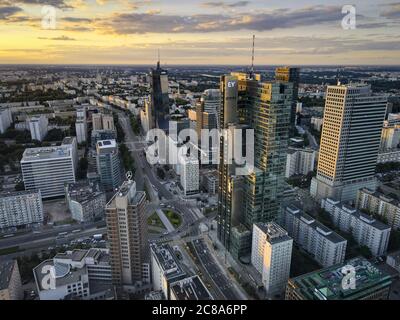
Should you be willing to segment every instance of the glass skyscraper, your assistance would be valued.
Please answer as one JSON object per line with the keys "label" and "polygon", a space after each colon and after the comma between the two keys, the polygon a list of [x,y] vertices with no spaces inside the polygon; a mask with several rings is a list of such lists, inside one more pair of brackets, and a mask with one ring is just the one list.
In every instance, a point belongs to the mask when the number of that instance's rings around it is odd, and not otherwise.
{"label": "glass skyscraper", "polygon": [[160,67],[160,62],[158,61],[156,68],[151,70],[150,76],[151,86],[151,100],[152,116],[149,124],[149,128],[153,128],[156,127],[166,131],[168,130],[169,106],[168,81],[168,72]]}

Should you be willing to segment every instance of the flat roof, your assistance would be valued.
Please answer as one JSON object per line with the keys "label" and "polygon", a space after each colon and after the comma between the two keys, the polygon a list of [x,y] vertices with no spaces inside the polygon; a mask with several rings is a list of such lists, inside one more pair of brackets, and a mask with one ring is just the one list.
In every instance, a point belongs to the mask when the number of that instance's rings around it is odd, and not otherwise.
{"label": "flat roof", "polygon": [[177,300],[213,300],[213,298],[203,283],[198,275],[196,275],[191,277],[180,280],[171,284],[170,287],[171,292],[174,294]]}
{"label": "flat roof", "polygon": [[97,144],[98,148],[102,149],[103,148],[116,148],[116,142],[117,141],[109,139],[111,140],[101,140],[97,142]]}
{"label": "flat roof", "polygon": [[[378,289],[391,285],[391,276],[380,269],[364,258],[357,257],[346,262],[316,271],[290,279],[290,281],[298,293],[305,298],[309,300],[355,300],[363,297],[368,294],[372,293]],[[356,281],[355,289],[344,289],[342,285],[343,276],[342,269],[345,265],[354,267],[355,271]]]}
{"label": "flat roof", "polygon": [[286,230],[285,230],[275,222],[270,222],[268,223],[256,223],[255,225],[266,234],[269,243],[274,244],[272,243],[277,243],[287,241],[292,239],[288,236],[288,234]]}
{"label": "flat roof", "polygon": [[154,255],[158,263],[164,272],[165,275],[168,280],[179,277],[185,276],[186,274],[181,267],[171,246],[167,244],[158,244],[152,243],[150,246],[152,254]]}
{"label": "flat roof", "polygon": [[47,147],[29,148],[25,149],[21,162],[28,162],[42,160],[47,160],[67,158],[71,158],[71,145],[60,145],[62,146]]}

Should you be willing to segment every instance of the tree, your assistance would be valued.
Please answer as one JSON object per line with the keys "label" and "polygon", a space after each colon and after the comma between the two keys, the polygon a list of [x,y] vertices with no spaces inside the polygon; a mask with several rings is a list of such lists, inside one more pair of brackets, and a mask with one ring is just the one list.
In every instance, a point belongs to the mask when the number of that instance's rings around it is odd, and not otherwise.
{"label": "tree", "polygon": [[362,247],[361,245],[359,251],[361,255],[367,259],[373,258],[371,257],[373,256],[371,251],[368,246],[363,245]]}
{"label": "tree", "polygon": [[61,141],[63,140],[65,136],[63,131],[61,129],[55,128],[53,129],[48,131],[48,132],[44,140],[47,141]]}
{"label": "tree", "polygon": [[78,163],[77,174],[78,179],[83,179],[85,178],[87,174],[88,164],[88,160],[84,157],[80,159]]}
{"label": "tree", "polygon": [[24,191],[25,189],[24,182],[22,181],[18,183],[15,185],[15,190],[18,191]]}

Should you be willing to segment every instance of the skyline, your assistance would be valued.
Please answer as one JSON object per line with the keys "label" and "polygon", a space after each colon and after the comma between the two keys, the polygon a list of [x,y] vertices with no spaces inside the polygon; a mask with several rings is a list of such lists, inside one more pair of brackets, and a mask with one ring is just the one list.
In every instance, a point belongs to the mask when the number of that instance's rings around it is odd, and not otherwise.
{"label": "skyline", "polygon": [[[341,28],[343,2],[334,0],[327,2],[311,0],[303,1],[201,1],[189,0],[182,4],[182,1],[76,0],[24,0],[18,1],[0,0],[0,32],[2,36],[0,54],[0,64],[153,65],[157,59],[157,50],[161,50],[161,63],[165,65],[249,65],[251,60],[252,34],[256,35],[255,65],[397,65],[400,52],[399,30],[400,24],[400,2],[386,1],[354,1],[357,11],[357,26],[355,30],[345,30]],[[42,28],[41,10],[43,5],[54,5],[57,9],[57,26],[55,30]]]}

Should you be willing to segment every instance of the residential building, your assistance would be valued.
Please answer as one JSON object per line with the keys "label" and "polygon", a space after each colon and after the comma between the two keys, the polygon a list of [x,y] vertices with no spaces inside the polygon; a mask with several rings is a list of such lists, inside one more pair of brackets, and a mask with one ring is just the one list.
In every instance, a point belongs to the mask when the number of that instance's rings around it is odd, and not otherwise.
{"label": "residential building", "polygon": [[149,250],[147,224],[147,218],[145,208],[146,197],[145,192],[136,190],[136,182],[129,180],[124,182],[120,188],[106,206],[106,213],[107,233],[109,242],[111,261],[113,284],[122,289],[128,291],[135,291],[141,288],[150,282],[150,273]]}
{"label": "residential building", "polygon": [[395,251],[397,252],[393,252],[387,255],[386,261],[386,265],[387,264],[393,268],[398,272],[400,273],[400,251]]}
{"label": "residential building", "polygon": [[289,279],[292,252],[293,240],[289,237],[287,232],[275,222],[269,223],[257,223],[253,225],[251,260],[252,264],[262,276],[262,280],[267,296],[272,297],[284,293],[288,279]]}
{"label": "residential building", "polygon": [[153,243],[150,245],[151,257],[151,265],[152,275],[153,291],[162,291],[167,300],[170,300],[171,297],[170,292],[171,284],[175,282],[186,278],[187,276],[186,272],[182,268],[172,248],[169,244],[159,244]]}
{"label": "residential building", "polygon": [[327,267],[344,262],[346,252],[347,242],[345,239],[313,218],[294,205],[292,204],[285,208],[285,212],[283,216],[281,224],[296,244],[309,253],[322,267]]}
{"label": "residential building", "polygon": [[331,86],[327,87],[325,110],[317,172],[317,176],[312,179],[310,192],[317,201],[328,197],[343,201],[355,201],[358,189],[365,187],[375,190],[376,186],[375,169],[379,150],[382,127],[386,111],[387,97],[372,94],[371,85],[362,84],[352,84]]}
{"label": "residential building", "polygon": [[48,118],[43,115],[39,115],[41,116],[36,116],[29,119],[29,127],[31,135],[32,140],[34,140],[43,141],[43,140],[47,134],[48,130]]}
{"label": "residential building", "polygon": [[315,130],[319,131],[320,132],[321,132],[323,124],[323,118],[319,117],[311,117],[311,124]]}
{"label": "residential building", "polygon": [[2,134],[6,132],[6,131],[11,125],[13,121],[12,117],[11,108],[0,108],[0,134]]}
{"label": "residential building", "polygon": [[371,216],[362,212],[343,203],[328,198],[321,201],[321,207],[327,211],[331,216],[334,225],[344,232],[351,233],[356,242],[360,245],[368,246],[373,256],[380,256],[386,254],[391,230],[389,226],[377,220]]}
{"label": "residential building", "polygon": [[110,263],[110,255],[108,249],[92,248],[88,250],[75,250],[57,254],[53,259],[45,260],[33,269],[34,276],[37,290],[40,300],[113,300],[115,297],[115,292],[112,283],[112,273]]}
{"label": "residential building", "polygon": [[0,229],[36,224],[43,224],[43,208],[42,199],[40,191],[34,190],[29,191],[1,192],[0,195]]}
{"label": "residential building", "polygon": [[26,148],[22,156],[21,165],[22,175],[26,190],[40,190],[42,198],[48,198],[62,196],[64,195],[64,187],[65,183],[74,183],[76,178],[75,174],[76,162],[72,144],[52,147]]}
{"label": "residential building", "polygon": [[219,193],[218,192],[218,179],[217,172],[215,171],[211,171],[201,175],[202,179],[202,183],[204,188],[206,189],[208,193],[213,194]]}
{"label": "residential building", "polygon": [[196,157],[193,157],[183,155],[179,157],[179,165],[181,169],[180,172],[180,180],[183,190],[184,196],[191,196],[199,193],[200,188],[199,187],[199,162]]}
{"label": "residential building", "polygon": [[392,149],[390,150],[384,150],[379,152],[378,154],[377,163],[380,164],[392,162],[400,162],[400,149]]}
{"label": "residential building", "polygon": [[194,275],[194,276],[183,279],[175,282],[170,285],[170,300],[183,300],[181,301],[190,300],[214,300],[212,296],[198,275]]}
{"label": "residential building", "polygon": [[92,116],[92,130],[96,131],[97,130],[103,130],[102,115],[101,113],[93,113]]}
{"label": "residential building", "polygon": [[0,261],[0,300],[23,300],[23,292],[21,278],[18,265],[17,260],[6,260],[4,261]]}
{"label": "residential building", "polygon": [[79,144],[84,143],[87,141],[87,122],[86,118],[81,117],[77,117],[75,124],[76,131],[76,135],[77,141]]}
{"label": "residential building", "polygon": [[293,148],[289,147],[287,153],[286,170],[285,177],[288,178],[294,175],[306,175],[314,170],[315,164],[316,151],[309,149],[305,149]]}
{"label": "residential building", "polygon": [[364,188],[359,190],[358,195],[356,202],[356,207],[361,210],[365,210],[371,214],[376,216],[380,216],[388,225],[395,229],[400,229],[400,202],[396,199],[392,198],[391,196],[378,191],[375,192],[366,188]]}
{"label": "residential building", "polygon": [[[367,260],[359,257],[347,261],[343,263],[339,264],[290,279],[289,279],[286,292],[286,300],[319,300],[323,301],[330,300],[386,300],[389,298],[390,288],[392,283],[391,276],[377,267]],[[345,287],[343,285],[344,278],[347,273],[349,268],[354,268],[356,273],[354,289]]]}
{"label": "residential building", "polygon": [[118,147],[115,140],[103,140],[97,142],[96,148],[97,154],[96,158],[96,162],[98,173],[100,177],[101,183],[105,190],[109,191],[119,187],[122,181],[122,171],[121,160],[119,154]]}
{"label": "residential building", "polygon": [[99,184],[94,182],[88,182],[80,182],[68,184],[66,186],[65,194],[66,200],[68,207],[73,219],[80,222],[89,222],[97,220],[104,217],[106,201],[106,194],[102,190]]}

